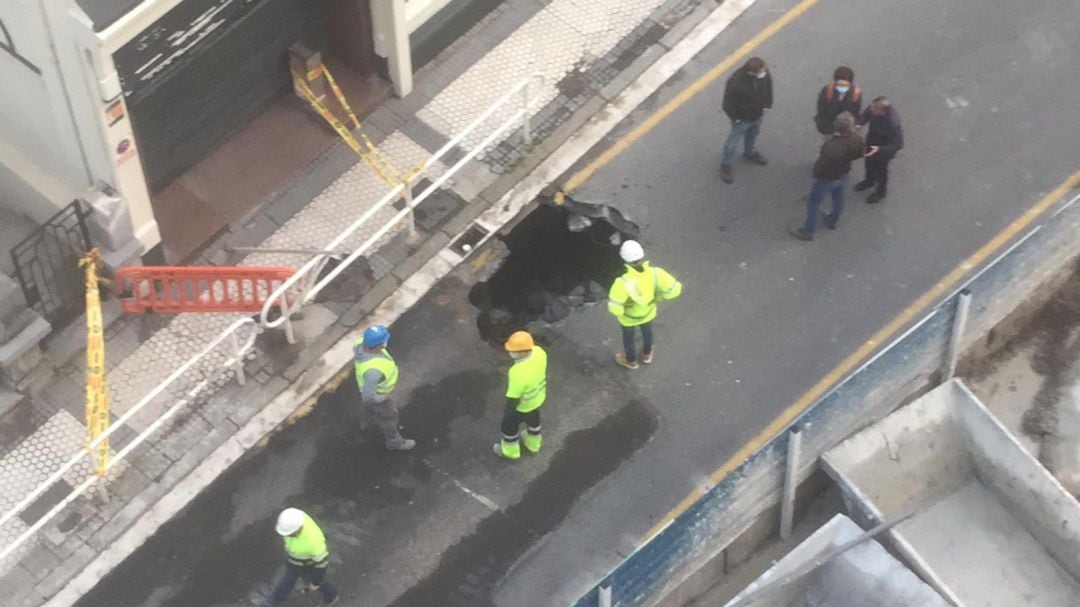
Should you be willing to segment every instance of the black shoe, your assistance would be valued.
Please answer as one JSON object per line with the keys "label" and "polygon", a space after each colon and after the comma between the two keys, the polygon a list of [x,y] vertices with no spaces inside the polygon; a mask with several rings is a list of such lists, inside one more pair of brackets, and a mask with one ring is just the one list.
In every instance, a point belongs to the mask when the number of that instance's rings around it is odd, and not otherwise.
{"label": "black shoe", "polygon": [[832,220],[827,216],[822,219],[824,223],[828,229],[833,230],[837,229],[838,224],[838,220]]}
{"label": "black shoe", "polygon": [[877,190],[868,197],[866,201],[867,204],[875,204],[880,202],[884,200],[886,195],[885,191]]}
{"label": "black shoe", "polygon": [[854,191],[861,192],[866,190],[874,186],[874,182],[869,180],[864,180],[857,183],[854,187]]}
{"label": "black shoe", "polygon": [[750,154],[744,154],[744,159],[751,163],[763,166],[767,164],[767,160],[760,152],[755,152]]}
{"label": "black shoe", "polygon": [[730,165],[726,165],[722,164],[720,168],[720,174],[722,181],[728,184],[732,184],[734,180],[732,170]]}
{"label": "black shoe", "polygon": [[789,233],[798,240],[808,242],[813,240],[813,235],[806,232],[801,228],[797,229],[789,229]]}

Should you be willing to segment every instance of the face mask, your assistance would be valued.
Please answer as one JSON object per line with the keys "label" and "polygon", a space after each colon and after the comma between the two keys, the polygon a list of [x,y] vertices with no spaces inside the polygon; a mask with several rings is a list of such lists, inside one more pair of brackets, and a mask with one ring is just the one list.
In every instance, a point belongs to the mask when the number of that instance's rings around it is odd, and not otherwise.
{"label": "face mask", "polygon": [[768,72],[763,70],[754,76],[758,79],[764,79],[768,74]]}
{"label": "face mask", "polygon": [[515,352],[509,352],[510,357],[515,360],[518,360],[524,357],[524,354]]}
{"label": "face mask", "polygon": [[835,90],[837,93],[842,95],[847,93],[850,89],[850,87],[848,86],[834,86]]}

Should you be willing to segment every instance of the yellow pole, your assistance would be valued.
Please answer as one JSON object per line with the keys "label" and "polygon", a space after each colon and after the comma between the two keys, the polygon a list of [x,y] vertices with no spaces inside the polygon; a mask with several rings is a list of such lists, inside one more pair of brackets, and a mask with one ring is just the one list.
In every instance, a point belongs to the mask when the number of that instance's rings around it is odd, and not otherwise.
{"label": "yellow pole", "polygon": [[[85,271],[87,341],[87,395],[86,418],[88,433],[88,444],[91,444],[107,430],[109,425],[109,413],[108,392],[105,371],[105,356],[102,315],[101,311],[98,272],[101,262],[99,249],[95,248],[90,251],[78,262]],[[96,457],[96,472],[100,479],[108,473],[110,447],[107,437],[93,450]]]}

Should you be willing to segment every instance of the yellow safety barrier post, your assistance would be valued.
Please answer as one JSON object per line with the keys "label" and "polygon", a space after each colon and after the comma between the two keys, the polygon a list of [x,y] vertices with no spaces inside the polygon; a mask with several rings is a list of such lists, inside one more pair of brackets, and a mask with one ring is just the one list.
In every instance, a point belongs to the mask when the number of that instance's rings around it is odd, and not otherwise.
{"label": "yellow safety barrier post", "polygon": [[[86,420],[88,431],[88,445],[91,445],[106,432],[109,426],[109,411],[108,392],[105,371],[105,356],[102,314],[101,310],[98,273],[102,263],[99,250],[95,248],[79,261],[79,265],[85,269],[87,346],[87,395]],[[99,478],[103,478],[108,473],[110,448],[107,437],[90,450],[96,461],[96,472]]]}

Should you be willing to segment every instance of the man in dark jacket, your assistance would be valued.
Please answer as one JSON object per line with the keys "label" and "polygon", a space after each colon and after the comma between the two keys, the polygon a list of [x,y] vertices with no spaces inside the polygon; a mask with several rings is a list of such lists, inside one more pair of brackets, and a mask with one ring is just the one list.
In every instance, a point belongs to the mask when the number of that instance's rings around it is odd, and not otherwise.
{"label": "man in dark jacket", "polygon": [[844,195],[848,175],[853,161],[863,156],[863,140],[855,130],[855,118],[850,112],[843,112],[836,118],[833,135],[823,143],[812,173],[814,180],[808,199],[806,221],[802,228],[790,230],[791,235],[800,240],[809,241],[813,239],[820,207],[826,194],[831,194],[832,202],[832,210],[824,219],[830,229],[836,228],[844,207]]}
{"label": "man in dark jacket", "polygon": [[773,107],[772,80],[765,63],[760,57],[751,57],[745,65],[730,76],[726,83],[722,108],[732,123],[731,131],[724,145],[721,166],[721,178],[726,183],[733,183],[732,163],[740,140],[744,140],[744,158],[753,164],[764,165],[768,162],[755,148],[755,142],[759,132],[765,109]]}
{"label": "man in dark jacket", "polygon": [[854,74],[852,69],[842,65],[834,71],[833,82],[823,87],[819,93],[817,103],[817,112],[814,118],[816,127],[822,135],[831,136],[834,132],[834,123],[837,116],[842,112],[847,111],[856,117],[861,116],[861,90],[853,84]]}
{"label": "man in dark jacket", "polygon": [[888,165],[904,145],[903,131],[900,118],[888,99],[882,96],[874,99],[861,117],[860,124],[869,124],[866,140],[867,149],[865,161],[865,179],[855,186],[855,191],[864,191],[876,185],[876,190],[867,198],[866,202],[872,204],[880,202],[886,197],[888,180]]}

